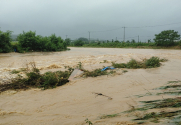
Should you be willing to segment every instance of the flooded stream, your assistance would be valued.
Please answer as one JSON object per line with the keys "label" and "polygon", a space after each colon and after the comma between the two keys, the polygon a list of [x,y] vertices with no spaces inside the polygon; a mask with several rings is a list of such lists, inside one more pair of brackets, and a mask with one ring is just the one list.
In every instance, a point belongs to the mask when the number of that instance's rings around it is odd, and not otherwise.
{"label": "flooded stream", "polygon": [[[122,115],[118,117],[107,119],[99,119],[99,116],[106,114],[110,114],[119,113],[124,111],[130,109],[130,105],[138,106],[137,100],[140,100],[134,96],[140,94],[147,93],[148,89],[151,93],[154,88],[158,87],[170,81],[177,80],[181,80],[181,50],[151,49],[132,49],[110,48],[74,48],[72,46],[70,51],[58,52],[36,52],[19,54],[21,53],[14,53],[0,54],[0,79],[3,80],[10,76],[10,71],[14,69],[25,68],[27,63],[31,62],[35,62],[37,67],[39,68],[41,72],[60,70],[64,70],[65,66],[75,67],[80,61],[85,69],[91,70],[105,66],[110,66],[112,61],[120,63],[127,62],[131,59],[141,60],[145,58],[149,58],[155,56],[168,59],[168,61],[163,63],[160,68],[142,69],[127,69],[128,73],[112,76],[104,76],[93,78],[81,78],[71,82],[63,86],[47,90],[33,89],[25,91],[15,92],[10,94],[7,92],[0,95],[0,124],[7,125],[11,124],[34,125],[85,125],[85,119],[87,118],[96,125],[111,125],[132,124],[132,122],[128,116]],[[95,97],[95,92],[102,93],[114,99],[110,100],[104,97]],[[161,96],[145,98],[145,99],[162,98]],[[59,68],[47,68],[54,64]]]}

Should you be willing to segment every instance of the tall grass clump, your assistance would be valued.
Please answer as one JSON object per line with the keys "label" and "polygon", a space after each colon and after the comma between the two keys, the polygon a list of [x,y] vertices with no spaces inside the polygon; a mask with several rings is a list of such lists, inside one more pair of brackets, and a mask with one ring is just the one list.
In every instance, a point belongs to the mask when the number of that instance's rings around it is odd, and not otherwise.
{"label": "tall grass clump", "polygon": [[138,61],[134,59],[132,59],[127,63],[118,63],[112,62],[112,66],[116,68],[127,68],[131,69],[144,68],[151,68],[160,67],[162,61],[163,62],[167,61],[167,59],[161,59],[158,57],[154,57],[154,56],[149,59],[146,59],[142,61]]}
{"label": "tall grass clump", "polygon": [[147,68],[150,68],[159,67],[161,63],[160,64],[160,59],[157,57],[150,57],[152,58],[148,59],[144,62]]}
{"label": "tall grass clump", "polygon": [[83,76],[88,77],[95,77],[103,75],[107,75],[109,73],[106,71],[100,71],[103,69],[96,69],[92,71],[84,70],[82,71],[84,71]]}
{"label": "tall grass clump", "polygon": [[127,64],[127,68],[131,68],[134,69],[139,68],[143,68],[143,64],[142,63],[135,60],[136,59],[131,59]]}

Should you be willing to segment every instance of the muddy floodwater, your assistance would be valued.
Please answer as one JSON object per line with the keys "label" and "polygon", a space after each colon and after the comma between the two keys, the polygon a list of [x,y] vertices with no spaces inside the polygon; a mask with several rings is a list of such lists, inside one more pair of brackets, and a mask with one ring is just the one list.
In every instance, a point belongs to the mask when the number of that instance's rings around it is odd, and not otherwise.
{"label": "muddy floodwater", "polygon": [[[129,116],[121,114],[117,117],[104,119],[100,119],[100,116],[107,114],[115,114],[131,109],[130,105],[135,106],[139,105],[138,101],[156,99],[162,99],[162,96],[153,96],[138,98],[134,95],[144,94],[145,93],[154,91],[153,89],[163,85],[169,81],[181,80],[181,50],[151,49],[132,49],[110,48],[74,48],[72,47],[70,51],[58,52],[36,52],[19,54],[21,53],[14,53],[0,54],[0,80],[2,81],[12,77],[10,73],[13,69],[26,68],[28,62],[35,62],[38,69],[40,69],[41,73],[48,71],[65,70],[65,66],[75,67],[80,61],[85,69],[91,70],[105,66],[111,66],[111,62],[125,63],[132,59],[140,60],[154,56],[168,59],[168,61],[162,63],[161,67],[157,68],[143,69],[126,69],[128,72],[122,74],[101,76],[93,78],[79,78],[66,84],[66,85],[58,87],[54,89],[45,90],[37,89],[32,89],[24,91],[10,91],[0,94],[0,124],[5,125],[17,125],[15,124],[29,125],[86,125],[85,119],[87,118],[96,125],[110,125],[135,124],[131,120],[133,116]],[[112,98],[112,101],[103,96],[97,96],[93,93],[101,93]],[[120,71],[125,69],[115,69]]]}

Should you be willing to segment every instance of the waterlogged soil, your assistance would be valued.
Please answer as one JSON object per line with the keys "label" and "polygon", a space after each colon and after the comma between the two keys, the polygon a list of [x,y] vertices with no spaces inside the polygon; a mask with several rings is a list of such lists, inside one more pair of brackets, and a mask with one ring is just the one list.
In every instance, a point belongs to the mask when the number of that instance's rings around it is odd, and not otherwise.
{"label": "waterlogged soil", "polygon": [[[85,119],[87,119],[96,125],[118,125],[137,124],[130,119],[136,118],[120,113],[131,109],[131,106],[138,106],[141,99],[134,95],[143,95],[147,93],[152,93],[154,89],[164,85],[169,81],[174,81],[181,80],[181,50],[143,49],[132,49],[110,48],[70,48],[70,51],[58,52],[36,52],[19,54],[21,53],[14,53],[0,54],[0,80],[4,81],[16,76],[9,73],[14,69],[18,70],[21,68],[26,68],[29,62],[35,62],[38,69],[40,69],[41,73],[48,71],[65,70],[64,66],[76,67],[79,62],[82,62],[83,67],[88,70],[91,70],[105,66],[110,66],[112,61],[119,63],[123,63],[127,62],[131,59],[141,60],[145,58],[149,58],[155,56],[168,59],[168,61],[163,63],[160,68],[142,69],[126,69],[129,72],[115,75],[109,75],[92,78],[79,78],[72,81],[63,86],[58,87],[54,89],[45,90],[37,89],[32,89],[24,91],[8,91],[0,94],[0,124],[14,125],[18,124],[27,125],[69,125],[86,125]],[[163,99],[163,95],[158,95],[156,96],[146,96],[141,100],[146,101],[158,99]],[[115,114],[119,114],[115,117],[100,119],[101,116]],[[125,69],[116,69],[116,71],[121,72]],[[94,93],[100,93],[107,96],[97,95]],[[150,125],[154,123],[146,123]],[[113,98],[111,100],[107,97]],[[165,95],[165,98],[169,95]],[[163,124],[169,124],[168,122]]]}

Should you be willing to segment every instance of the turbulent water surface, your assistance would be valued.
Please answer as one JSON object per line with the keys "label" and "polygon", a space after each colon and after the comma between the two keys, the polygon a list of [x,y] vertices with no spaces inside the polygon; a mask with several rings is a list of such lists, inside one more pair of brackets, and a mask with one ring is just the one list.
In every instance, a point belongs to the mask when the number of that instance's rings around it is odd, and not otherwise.
{"label": "turbulent water surface", "polygon": [[[29,62],[35,62],[37,67],[42,73],[47,71],[64,70],[64,66],[76,67],[79,62],[82,62],[83,67],[86,69],[91,70],[105,66],[110,66],[112,62],[127,62],[133,58],[140,61],[145,58],[149,58],[155,56],[168,59],[168,61],[163,63],[160,68],[144,69],[128,69],[127,73],[97,77],[95,78],[80,78],[70,82],[63,86],[47,90],[33,89],[25,91],[15,92],[17,91],[11,91],[5,92],[0,95],[0,124],[28,124],[61,125],[86,124],[84,120],[87,118],[95,124],[100,125],[109,124],[113,125],[124,124],[133,124],[130,117],[123,114],[114,118],[104,119],[100,119],[100,116],[104,114],[111,114],[120,113],[126,110],[130,109],[130,105],[137,106],[139,101],[142,100],[161,99],[163,96],[153,96],[142,98],[137,98],[133,95],[143,94],[154,90],[152,89],[163,85],[169,81],[177,80],[181,80],[181,51],[179,50],[146,49],[129,49],[107,48],[71,48],[71,51],[57,52],[36,52],[19,54],[21,53],[14,53],[0,54],[0,77],[1,81],[14,77],[9,72],[14,69],[25,68]],[[106,97],[100,96],[95,97],[95,93],[101,93],[111,97],[112,100],[107,99]],[[124,69],[116,69],[120,72]]]}

